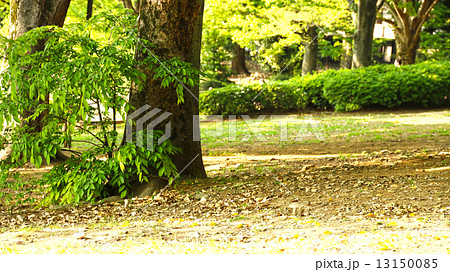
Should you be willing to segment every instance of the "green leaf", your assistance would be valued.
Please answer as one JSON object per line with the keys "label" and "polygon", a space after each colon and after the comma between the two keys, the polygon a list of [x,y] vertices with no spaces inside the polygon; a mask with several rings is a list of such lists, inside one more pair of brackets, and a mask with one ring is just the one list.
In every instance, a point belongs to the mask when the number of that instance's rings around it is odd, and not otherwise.
{"label": "green leaf", "polygon": [[128,192],[125,190],[121,192],[120,195],[120,196],[122,199],[126,197]]}

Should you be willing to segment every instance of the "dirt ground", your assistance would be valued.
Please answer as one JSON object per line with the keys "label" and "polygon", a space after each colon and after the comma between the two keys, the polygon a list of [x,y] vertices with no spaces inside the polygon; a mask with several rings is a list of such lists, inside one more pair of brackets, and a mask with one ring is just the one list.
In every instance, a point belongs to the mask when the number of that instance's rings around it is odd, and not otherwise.
{"label": "dirt ground", "polygon": [[242,155],[219,157],[205,156],[204,160],[209,178],[203,179],[177,181],[155,197],[103,203],[57,206],[46,209],[34,209],[30,206],[0,207],[0,252],[109,253],[143,252],[148,253],[375,253],[384,252],[407,253],[450,253],[450,145],[449,136],[386,142],[344,142],[252,147],[244,146],[236,147],[234,152]]}

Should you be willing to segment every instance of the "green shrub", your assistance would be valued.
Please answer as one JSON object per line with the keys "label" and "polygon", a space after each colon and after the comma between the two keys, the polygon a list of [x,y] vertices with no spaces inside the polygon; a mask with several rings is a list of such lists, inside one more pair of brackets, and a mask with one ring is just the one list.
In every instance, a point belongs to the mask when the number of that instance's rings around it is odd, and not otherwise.
{"label": "green shrub", "polygon": [[330,77],[334,77],[338,71],[332,70],[327,70],[326,72],[318,74],[309,75],[302,77],[295,77],[291,79],[292,84],[299,86],[299,99],[303,101],[306,108],[319,109],[332,109],[331,104],[324,98],[323,93],[323,88],[325,83]]}
{"label": "green shrub", "polygon": [[230,85],[224,88],[210,90],[200,94],[200,112],[203,114],[220,115],[241,114],[252,113],[260,111],[293,110],[304,108],[304,102],[298,95],[300,90],[298,86],[291,81],[275,81],[265,84],[253,84],[244,86],[234,85]]}
{"label": "green shrub", "polygon": [[[93,152],[88,151],[84,152],[78,157],[73,156],[63,163],[53,167],[52,170],[43,177],[45,183],[49,185],[47,191],[48,193],[42,204],[47,205],[56,203],[61,204],[105,198],[112,195],[120,195],[121,198],[130,197],[132,184],[137,177],[140,182],[148,182],[148,174],[153,173],[155,169],[159,176],[173,178],[176,174],[176,167],[170,159],[170,156],[180,151],[167,140],[160,145],[154,145],[154,150],[150,151],[144,147],[139,147],[131,143],[127,143],[121,146],[115,153],[113,158],[106,159],[98,159]],[[163,133],[155,131],[155,140],[157,140]]]}
{"label": "green shrub", "polygon": [[431,62],[399,67],[395,67],[391,65],[378,65],[356,70],[341,70],[334,77],[330,77],[326,82],[323,90],[324,96],[334,107],[338,111],[349,111],[372,107],[386,108],[403,107],[422,107],[424,108],[449,105],[449,99],[445,98],[449,96],[450,77],[448,72],[450,67],[450,62]]}
{"label": "green shrub", "polygon": [[329,70],[323,73],[299,77],[294,77],[288,80],[270,82],[262,85],[256,84],[244,86],[230,85],[224,88],[208,90],[200,95],[200,113],[205,114],[220,114],[225,115],[254,113],[260,111],[301,110],[306,108],[319,109],[334,109],[338,111],[350,111],[373,107],[382,108],[411,107],[420,107],[424,108],[450,106],[450,72],[449,74],[450,62],[446,62],[431,62],[399,67],[391,65],[377,65],[365,68],[352,70]]}
{"label": "green shrub", "polygon": [[301,110],[306,108],[325,109],[333,108],[323,96],[323,86],[325,81],[336,73],[333,69],[324,73],[320,74],[309,75],[305,77],[293,77],[288,80],[282,80],[269,82],[265,84],[253,84],[244,86],[236,85],[230,85],[226,87],[207,91],[200,94],[200,112],[203,114],[220,114],[224,115],[254,113],[260,111],[273,111],[282,110],[286,111],[293,110]]}

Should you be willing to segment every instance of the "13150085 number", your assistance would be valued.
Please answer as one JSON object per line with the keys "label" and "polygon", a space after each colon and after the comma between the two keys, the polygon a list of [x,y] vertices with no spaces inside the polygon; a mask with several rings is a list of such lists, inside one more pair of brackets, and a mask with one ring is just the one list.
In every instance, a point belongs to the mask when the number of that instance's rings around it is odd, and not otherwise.
{"label": "13150085 number", "polygon": [[437,263],[437,259],[405,259],[401,258],[403,259],[377,259],[377,268],[437,268],[438,264]]}

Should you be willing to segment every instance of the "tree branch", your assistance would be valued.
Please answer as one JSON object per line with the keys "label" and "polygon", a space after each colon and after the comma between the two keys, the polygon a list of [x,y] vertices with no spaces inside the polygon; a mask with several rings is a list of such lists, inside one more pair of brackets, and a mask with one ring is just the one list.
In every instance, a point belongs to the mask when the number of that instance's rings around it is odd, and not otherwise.
{"label": "tree branch", "polygon": [[397,25],[395,21],[382,17],[381,20],[389,24],[395,28],[397,28]]}
{"label": "tree branch", "polygon": [[327,36],[337,36],[345,38],[353,38],[355,35],[354,34],[350,35],[347,34],[343,31],[340,31],[336,32],[324,32],[324,35]]}
{"label": "tree branch", "polygon": [[[395,24],[394,24],[397,29],[405,29],[405,25],[404,25],[400,15],[395,7],[396,6],[394,6],[387,2],[384,2],[385,6],[390,12],[394,19]],[[385,20],[383,16],[383,21]]]}
{"label": "tree branch", "polygon": [[[98,140],[103,144],[104,144],[102,139],[96,136],[95,134],[88,130],[82,127],[82,126],[77,125],[74,127],[76,127],[88,133],[92,136]],[[49,115],[49,116],[60,120],[66,122],[68,122],[68,120],[58,116],[54,115]]]}
{"label": "tree branch", "polygon": [[414,25],[414,28],[416,31],[413,36],[413,40],[419,39],[421,29],[423,25],[428,18],[432,10],[438,2],[438,0],[431,0],[427,1],[425,0],[423,4],[420,7],[416,17],[413,21]]}
{"label": "tree branch", "polygon": [[[122,2],[124,6],[124,8],[133,10],[135,14],[139,15],[139,13],[135,8],[133,5],[132,1],[130,0],[122,0]],[[136,1],[137,3],[140,1]]]}
{"label": "tree branch", "polygon": [[376,9],[378,10],[376,11],[379,11],[383,5],[385,1],[386,0],[382,0],[379,5],[378,5]]}
{"label": "tree branch", "polygon": [[82,153],[81,152],[69,149],[66,149],[62,148],[61,151],[65,151],[70,152],[78,156],[81,156]]}

